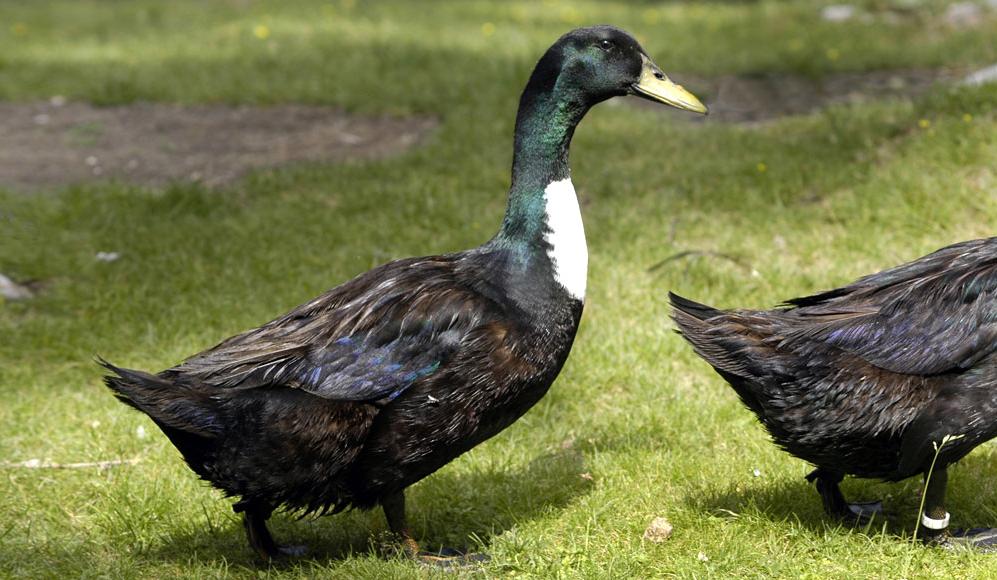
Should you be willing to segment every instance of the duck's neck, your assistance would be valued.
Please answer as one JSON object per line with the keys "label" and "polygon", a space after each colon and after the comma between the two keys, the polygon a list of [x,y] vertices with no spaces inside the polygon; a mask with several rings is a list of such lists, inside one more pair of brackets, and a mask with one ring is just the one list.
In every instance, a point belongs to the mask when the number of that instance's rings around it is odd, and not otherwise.
{"label": "duck's neck", "polygon": [[544,74],[542,60],[522,96],[517,116],[511,185],[507,210],[501,229],[493,242],[514,249],[522,266],[526,268],[538,267],[548,257],[552,279],[577,300],[584,300],[587,270],[587,251],[579,206],[570,178],[568,158],[569,147],[575,128],[590,106],[581,99],[572,97],[559,88],[556,76]]}

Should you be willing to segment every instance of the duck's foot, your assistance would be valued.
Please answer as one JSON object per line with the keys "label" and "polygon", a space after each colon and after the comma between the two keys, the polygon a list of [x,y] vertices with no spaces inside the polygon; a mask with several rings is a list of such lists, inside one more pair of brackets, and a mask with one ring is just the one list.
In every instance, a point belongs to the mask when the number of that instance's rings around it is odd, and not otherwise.
{"label": "duck's foot", "polygon": [[281,545],[275,544],[271,547],[252,546],[259,558],[265,562],[273,563],[300,557],[304,556],[308,553],[308,549],[306,545]]}
{"label": "duck's foot", "polygon": [[[308,548],[307,545],[276,545],[276,558],[293,558],[305,556],[308,552]],[[271,556],[272,559],[275,556]]]}
{"label": "duck's foot", "polygon": [[872,522],[876,516],[882,515],[883,511],[882,501],[873,501],[869,502],[847,503],[848,512],[842,520],[860,526],[864,526]]}
{"label": "duck's foot", "polygon": [[924,541],[927,545],[940,547],[948,549],[966,549],[984,553],[997,552],[997,528],[974,528],[966,530],[958,529],[937,534],[924,536]]}
{"label": "duck's foot", "polygon": [[466,568],[489,562],[490,556],[484,553],[466,553],[450,548],[442,548],[439,553],[434,553],[421,551],[411,555],[412,559],[423,565],[430,566],[435,568],[452,569]]}
{"label": "duck's foot", "polygon": [[968,530],[957,529],[952,532],[950,536],[949,541],[957,544],[961,544],[980,552],[992,552],[997,551],[997,528],[973,528]]}
{"label": "duck's foot", "polygon": [[813,482],[822,499],[823,505],[827,514],[845,524],[857,526],[865,526],[872,522],[875,517],[883,513],[882,501],[859,502],[847,503],[840,490],[839,483],[844,478],[842,474],[818,468],[806,476],[807,480]]}

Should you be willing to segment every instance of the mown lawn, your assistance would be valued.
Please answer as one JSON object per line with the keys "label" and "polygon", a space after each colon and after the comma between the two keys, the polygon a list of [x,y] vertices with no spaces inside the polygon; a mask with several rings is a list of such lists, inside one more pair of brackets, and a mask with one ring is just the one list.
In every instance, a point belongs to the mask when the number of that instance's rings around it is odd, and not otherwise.
{"label": "mown lawn", "polygon": [[[817,1],[701,2],[309,2],[92,1],[0,3],[0,99],[30,101],[58,95],[107,105],[147,100],[189,103],[314,103],[370,113],[436,115],[443,124],[427,146],[390,160],[342,165],[314,164],[257,174],[219,192],[185,184],[158,191],[122,185],[77,186],[29,194],[0,191],[0,273],[50,281],[46,291],[33,301],[0,303],[0,461],[76,462],[139,457],[140,463],[100,471],[0,468],[0,577],[407,577],[432,573],[386,554],[382,514],[355,512],[312,520],[274,517],[276,537],[310,544],[314,557],[271,570],[256,565],[228,501],[196,479],[148,419],[118,403],[101,386],[95,353],[132,368],[161,369],[236,332],[260,324],[353,275],[392,258],[459,250],[488,240],[502,219],[517,96],[541,50],[574,25],[610,22],[633,31],[665,71],[712,74],[790,73],[818,77],[840,71],[939,66],[972,68],[997,61],[997,14],[968,29],[942,24],[945,2],[859,1],[875,18],[839,24],[821,21]],[[995,556],[926,549],[909,541],[917,513],[919,481],[890,485],[848,479],[844,492],[857,499],[883,497],[891,513],[868,529],[846,529],[825,521],[817,495],[803,479],[810,466],[777,450],[728,387],[673,333],[665,300],[668,289],[717,305],[762,307],[845,282],[960,240],[991,235],[997,222],[997,86],[935,91],[917,100],[866,102],[756,126],[690,123],[643,108],[602,105],[583,122],[573,143],[573,177],[583,202],[591,259],[587,309],[571,359],[548,396],[513,427],[409,490],[413,531],[429,546],[454,545],[486,550],[493,556],[481,573],[530,577],[983,577],[997,570]],[[997,525],[997,452],[984,444],[952,471],[949,508],[958,526]],[[656,515],[672,521],[675,535],[662,545],[642,541],[643,530]],[[700,256],[651,266],[684,249],[731,254],[741,262]],[[113,264],[94,260],[97,251],[122,252]]]}

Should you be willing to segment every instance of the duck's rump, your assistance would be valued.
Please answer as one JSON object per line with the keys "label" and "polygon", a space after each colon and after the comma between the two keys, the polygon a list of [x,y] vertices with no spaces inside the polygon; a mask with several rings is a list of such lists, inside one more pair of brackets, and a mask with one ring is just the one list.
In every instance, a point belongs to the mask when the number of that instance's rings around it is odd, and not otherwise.
{"label": "duck's rump", "polygon": [[297,389],[276,387],[245,390],[219,389],[191,382],[174,371],[166,371],[157,376],[103,364],[118,376],[107,377],[106,381],[122,401],[146,413],[171,441],[194,472],[228,495],[274,507],[282,505],[292,509],[314,511],[349,502],[350,493],[343,483],[342,474],[362,450],[379,408],[369,403],[327,400]]}

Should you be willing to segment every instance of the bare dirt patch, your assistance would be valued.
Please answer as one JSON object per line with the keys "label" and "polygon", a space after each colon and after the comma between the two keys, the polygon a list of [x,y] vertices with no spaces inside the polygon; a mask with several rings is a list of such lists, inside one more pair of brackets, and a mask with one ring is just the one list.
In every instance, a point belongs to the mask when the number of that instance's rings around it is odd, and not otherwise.
{"label": "bare dirt patch", "polygon": [[146,103],[102,108],[55,98],[45,103],[0,103],[0,187],[28,191],[78,183],[114,179],[142,185],[158,186],[175,181],[196,181],[212,187],[229,183],[255,169],[272,168],[297,162],[335,161],[378,158],[399,153],[421,142],[438,123],[432,118],[388,118],[359,116],[324,107],[289,105],[263,107],[207,105],[188,106]]}
{"label": "bare dirt patch", "polygon": [[[48,102],[21,104],[0,102],[0,187],[28,191],[110,179],[155,187],[174,181],[196,181],[212,187],[230,183],[252,170],[274,168],[298,162],[329,162],[386,157],[421,143],[437,124],[436,119],[364,117],[325,107],[290,105],[263,107],[208,105],[187,106],[145,103],[113,107],[98,107],[54,98]],[[965,75],[965,70],[923,70],[877,71],[828,75],[818,79],[779,74],[710,77],[676,74],[674,78],[703,97],[710,107],[709,122],[756,123],[787,116],[810,113],[831,105],[890,97],[914,98],[941,83],[949,84]],[[638,99],[626,99],[632,106],[647,106],[681,120],[697,122],[703,119]]]}
{"label": "bare dirt patch", "polygon": [[[766,75],[705,77],[675,73],[674,78],[696,94],[702,96],[710,109],[709,122],[756,123],[793,115],[807,114],[835,104],[858,102],[890,97],[912,98],[925,93],[940,83],[950,83],[962,77],[966,71],[946,70],[898,70],[894,71],[874,71],[828,75],[818,79],[799,76],[771,74]],[[641,99],[627,99],[637,106],[648,106],[664,113],[671,110]],[[681,112],[669,113],[688,120],[702,119]]]}

